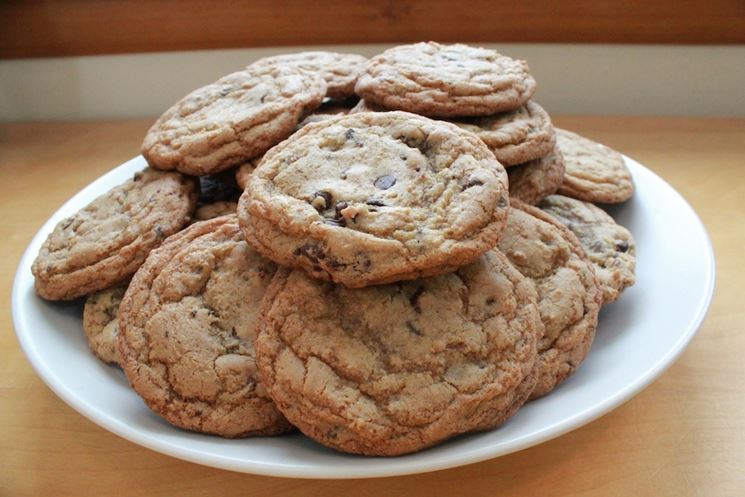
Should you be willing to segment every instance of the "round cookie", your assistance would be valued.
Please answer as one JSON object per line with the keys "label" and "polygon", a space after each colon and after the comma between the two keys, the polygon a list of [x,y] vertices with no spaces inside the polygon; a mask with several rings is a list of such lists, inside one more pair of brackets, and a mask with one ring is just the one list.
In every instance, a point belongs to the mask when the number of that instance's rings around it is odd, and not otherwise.
{"label": "round cookie", "polygon": [[427,42],[394,47],[371,59],[360,76],[355,87],[355,92],[369,103],[392,109],[402,110],[430,116],[444,117],[487,116],[516,109],[525,103],[535,92],[536,84],[525,61],[510,58],[488,49],[460,44],[444,45],[433,42]]}
{"label": "round cookie", "polygon": [[152,410],[176,426],[190,430],[230,437],[280,434],[291,427],[275,407],[258,378],[254,355],[255,321],[261,300],[277,267],[251,250],[243,240],[235,215],[197,223],[175,235],[154,251],[134,277],[121,303],[119,317],[120,331],[118,344],[123,368],[131,385]]}
{"label": "round cookie", "polygon": [[565,169],[564,180],[558,191],[559,194],[589,202],[610,203],[617,203],[627,201],[633,194],[634,188],[631,174],[624,162],[623,156],[614,150],[570,131],[556,128],[557,143],[564,157]]}
{"label": "round cookie", "polygon": [[296,67],[300,69],[321,75],[327,84],[326,96],[335,100],[340,100],[354,95],[355,84],[367,61],[366,57],[360,55],[325,51],[310,51],[266,57],[255,62],[250,66],[291,67]]}
{"label": "round cookie", "polygon": [[596,331],[599,311],[602,301],[602,294],[595,276],[592,263],[583,252],[578,240],[565,226],[538,209],[514,199],[511,207],[507,225],[498,246],[518,271],[534,282],[538,295],[538,306],[545,333],[538,344],[538,357],[535,368],[537,384],[530,398],[536,398],[547,394],[573,373],[588,353]]}
{"label": "round cookie", "polygon": [[166,172],[147,169],[135,174],[133,178],[102,195],[72,216],[61,221],[47,238],[31,268],[35,279],[35,287],[38,294],[47,300],[70,300],[111,287],[129,278],[139,267],[153,248],[188,223],[197,201],[197,186],[195,180],[174,172]]}
{"label": "round cookie", "polygon": [[120,361],[117,343],[119,329],[118,324],[118,312],[121,301],[128,285],[124,283],[89,295],[84,306],[83,319],[83,328],[90,350],[105,363],[120,365]]}
{"label": "round cookie", "polygon": [[529,204],[534,205],[547,196],[555,193],[563,181],[564,173],[564,164],[562,155],[558,147],[554,147],[553,151],[543,157],[508,169],[509,187],[510,197],[518,199]]}
{"label": "round cookie", "polygon": [[226,215],[235,214],[237,207],[237,202],[229,201],[219,201],[212,203],[203,205],[196,209],[193,218],[194,223],[207,220]]}
{"label": "round cookie", "polygon": [[550,195],[539,204],[540,208],[567,226],[576,236],[595,267],[595,271],[602,289],[604,304],[616,301],[624,290],[635,283],[635,240],[627,229],[619,225],[605,211],[590,203],[559,195]]}
{"label": "round cookie", "polygon": [[189,94],[164,113],[149,130],[142,145],[142,154],[153,168],[168,170],[175,169],[190,175],[205,175],[223,170],[260,155],[293,132],[302,116],[320,105],[326,92],[326,85],[321,76],[288,66],[262,65],[235,72]]}
{"label": "round cookie", "polygon": [[492,151],[499,162],[505,166],[520,164],[540,158],[548,154],[554,149],[556,141],[555,133],[548,113],[539,105],[529,100],[526,104],[512,111],[494,115],[453,121],[456,125],[474,133],[482,139]]}
{"label": "round cookie", "polygon": [[444,273],[473,261],[495,245],[506,221],[508,206],[506,173],[485,145],[476,136],[453,125],[402,112],[354,114],[307,126],[267,154],[251,176],[239,202],[238,215],[247,240],[256,250],[282,265],[304,268],[315,277],[338,282],[350,287],[359,287]]}
{"label": "round cookie", "polygon": [[283,269],[278,272],[265,297],[257,327],[257,359],[261,378],[281,412],[306,435],[325,445],[346,452],[370,455],[396,455],[420,450],[458,434],[497,427],[519,408],[535,384],[532,372],[541,325],[537,310],[535,288],[497,251],[490,251],[476,262],[448,274],[418,280],[354,290],[311,278],[304,271]]}

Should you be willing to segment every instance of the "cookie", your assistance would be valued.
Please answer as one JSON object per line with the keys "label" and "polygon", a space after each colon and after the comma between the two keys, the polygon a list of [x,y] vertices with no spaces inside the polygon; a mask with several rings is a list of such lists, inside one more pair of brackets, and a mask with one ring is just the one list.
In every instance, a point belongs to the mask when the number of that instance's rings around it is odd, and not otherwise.
{"label": "cookie", "polygon": [[553,151],[541,158],[512,167],[507,170],[509,181],[509,189],[510,197],[518,199],[529,204],[534,205],[547,196],[555,193],[563,181],[564,173],[564,166],[563,157],[558,147],[554,147]]}
{"label": "cookie", "polygon": [[595,266],[595,270],[602,289],[604,304],[616,301],[624,290],[635,283],[635,240],[627,229],[619,225],[605,211],[590,203],[558,195],[553,195],[546,198],[539,204],[540,208],[564,224],[576,235],[585,251]]}
{"label": "cookie", "polygon": [[355,93],[368,102],[389,109],[396,109],[436,117],[487,116],[516,109],[528,101],[535,91],[536,84],[525,61],[512,59],[492,50],[460,44],[444,45],[431,42],[394,47],[371,59],[360,76],[355,87]]}
{"label": "cookie", "polygon": [[315,277],[341,283],[350,287],[359,287],[444,273],[473,261],[495,245],[506,221],[508,207],[506,173],[485,145],[476,136],[453,125],[402,112],[354,114],[307,126],[268,153],[253,173],[239,202],[238,213],[247,241],[262,254],[282,265],[304,268]]}
{"label": "cookie", "polygon": [[247,162],[241,165],[236,169],[235,178],[237,184],[241,190],[244,190],[248,181],[248,179],[264,156],[262,155]]}
{"label": "cookie", "polygon": [[306,435],[325,445],[346,452],[370,455],[396,455],[420,450],[458,434],[497,427],[516,411],[534,385],[532,373],[541,326],[534,287],[497,251],[490,251],[476,262],[446,275],[355,290],[314,279],[301,270],[280,269],[265,296],[257,328],[257,359],[261,378],[281,412]]}
{"label": "cookie", "polygon": [[532,100],[512,111],[488,116],[454,120],[454,124],[474,133],[486,143],[501,164],[505,166],[510,166],[523,163],[544,157],[554,149],[556,142],[555,133],[549,116],[543,108]]}
{"label": "cookie", "polygon": [[301,117],[321,103],[326,92],[326,84],[320,76],[291,67],[263,65],[235,72],[189,94],[164,113],[149,130],[142,145],[142,154],[152,167],[165,170],[175,169],[187,174],[202,175],[214,173],[242,163],[261,154],[292,133]]}
{"label": "cookie", "polygon": [[135,174],[132,179],[102,195],[72,216],[59,222],[46,240],[32,266],[36,291],[42,297],[49,300],[70,300],[111,287],[129,278],[144,261],[150,251],[161,243],[165,238],[179,230],[188,223],[197,201],[197,185],[195,180],[174,172],[164,172],[148,169]]}
{"label": "cookie", "polygon": [[193,218],[194,223],[207,220],[222,216],[236,213],[237,206],[237,202],[229,201],[220,201],[207,204],[205,204],[196,209]]}
{"label": "cookie", "polygon": [[513,200],[507,225],[498,246],[518,271],[534,282],[538,295],[538,306],[545,333],[538,344],[538,357],[535,367],[538,382],[530,398],[536,398],[547,394],[573,373],[588,353],[596,331],[599,311],[602,301],[602,293],[595,276],[592,263],[584,253],[577,238],[559,222],[535,207]]}
{"label": "cookie", "polygon": [[128,286],[128,282],[89,295],[84,306],[83,319],[83,328],[90,350],[100,359],[104,362],[111,364],[119,365],[120,361],[117,343],[119,330],[118,323],[118,312],[121,300]]}
{"label": "cookie", "polygon": [[309,51],[290,54],[285,54],[263,58],[254,63],[250,67],[264,66],[275,67],[295,67],[322,76],[327,85],[326,97],[336,100],[342,100],[353,95],[355,84],[367,61],[366,57],[360,55],[325,51]]}
{"label": "cookie", "polygon": [[261,300],[277,267],[250,249],[243,239],[235,216],[225,216],[195,224],[173,236],[151,254],[132,280],[120,306],[120,331],[118,344],[123,368],[131,385],[151,409],[171,423],[181,428],[230,438],[283,433],[291,427],[275,407],[258,378],[254,354],[255,322]]}
{"label": "cookie", "polygon": [[589,202],[610,203],[617,203],[627,201],[633,194],[634,188],[631,174],[624,162],[623,156],[614,150],[570,131],[556,128],[557,142],[564,158],[565,168],[565,174],[563,182],[558,191],[559,194]]}

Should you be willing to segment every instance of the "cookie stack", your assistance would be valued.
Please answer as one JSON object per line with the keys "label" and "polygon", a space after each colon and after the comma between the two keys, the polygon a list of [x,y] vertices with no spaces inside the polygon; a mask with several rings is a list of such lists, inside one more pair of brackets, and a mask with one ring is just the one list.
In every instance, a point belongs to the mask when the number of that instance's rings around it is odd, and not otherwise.
{"label": "cookie stack", "polygon": [[421,43],[393,48],[369,60],[355,55],[313,52],[266,58],[190,94],[165,113],[148,132],[141,149],[151,168],[111,191],[54,229],[33,266],[38,294],[50,300],[87,296],[83,325],[93,351],[104,360],[121,365],[129,381],[151,409],[177,427],[229,437],[281,434],[295,427],[318,442],[345,452],[372,455],[396,455],[420,450],[459,434],[496,428],[516,413],[525,401],[547,394],[574,372],[591,348],[601,304],[614,300],[633,282],[634,244],[631,235],[591,202],[624,201],[634,190],[619,154],[568,132],[555,131],[547,113],[531,99],[537,85],[525,63],[480,47]]}

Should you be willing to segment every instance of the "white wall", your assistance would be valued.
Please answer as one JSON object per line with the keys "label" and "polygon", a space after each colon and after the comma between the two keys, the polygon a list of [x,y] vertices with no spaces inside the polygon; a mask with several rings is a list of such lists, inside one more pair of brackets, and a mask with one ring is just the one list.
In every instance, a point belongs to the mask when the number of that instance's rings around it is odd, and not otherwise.
{"label": "white wall", "polygon": [[[499,44],[490,46],[507,55],[527,60],[538,82],[537,100],[552,114],[593,114],[695,116],[745,116],[745,46],[574,45],[570,44]],[[264,49],[245,49],[43,59],[0,60],[0,121],[128,118],[158,115],[190,91],[244,66],[261,56],[317,48],[354,52],[372,56],[391,45],[350,45],[330,47],[288,47]]]}

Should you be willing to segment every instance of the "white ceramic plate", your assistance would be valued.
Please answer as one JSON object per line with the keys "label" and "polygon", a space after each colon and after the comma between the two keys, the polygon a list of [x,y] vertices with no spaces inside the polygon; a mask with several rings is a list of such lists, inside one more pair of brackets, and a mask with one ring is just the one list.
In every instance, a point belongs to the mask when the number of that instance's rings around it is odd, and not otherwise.
{"label": "white ceramic plate", "polygon": [[425,472],[477,462],[523,449],[558,436],[587,423],[620,405],[653,381],[680,355],[702,322],[713,294],[715,266],[710,241],[700,220],[684,199],[660,178],[635,161],[626,158],[637,188],[634,198],[610,213],[631,230],[637,241],[637,283],[617,302],[602,308],[599,329],[591,353],[575,375],[548,396],[525,405],[505,426],[490,432],[459,437],[420,453],[392,458],[373,458],[341,454],[316,444],[298,434],[280,437],[229,440],[187,432],[170,426],[152,413],[130,388],[121,370],[102,364],[88,351],[82,331],[82,305],[46,302],[35,296],[30,266],[46,236],[61,219],[74,213],[100,194],[118,184],[146,165],[140,156],[104,175],[72,198],[45,223],[30,244],[19,265],[13,289],[13,315],[18,338],[33,367],[52,390],[76,410],[104,428],[135,443],[184,460],[235,471],[289,477],[334,478],[377,477]]}

